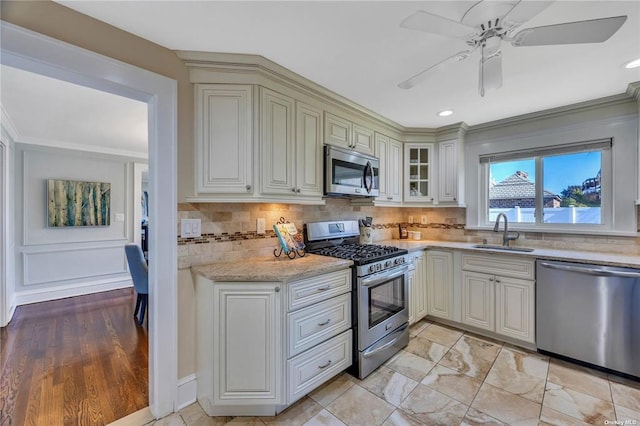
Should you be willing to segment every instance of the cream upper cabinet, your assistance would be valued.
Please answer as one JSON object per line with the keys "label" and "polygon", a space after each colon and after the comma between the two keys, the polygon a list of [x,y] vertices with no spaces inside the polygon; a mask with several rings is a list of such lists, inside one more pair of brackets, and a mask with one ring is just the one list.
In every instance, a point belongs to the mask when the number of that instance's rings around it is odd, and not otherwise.
{"label": "cream upper cabinet", "polygon": [[462,254],[462,322],[466,324],[492,331],[500,335],[530,343],[535,343],[534,327],[535,317],[534,301],[535,293],[535,261],[516,257]]}
{"label": "cream upper cabinet", "polygon": [[404,176],[405,180],[404,191],[404,201],[409,203],[413,202],[430,203],[434,203],[434,194],[432,193],[434,160],[433,155],[433,144],[421,143],[408,143],[404,145]]}
{"label": "cream upper cabinet", "polygon": [[370,154],[374,154],[374,132],[370,129],[362,125],[356,124],[351,121],[328,112],[325,112],[324,119],[324,143],[341,147],[356,151],[361,153]]}
{"label": "cream upper cabinet", "polygon": [[427,286],[428,315],[450,320],[454,320],[454,284],[453,261],[453,252],[433,250],[428,250],[426,258]]}
{"label": "cream upper cabinet", "polygon": [[261,194],[270,194],[291,197],[302,197],[306,196],[320,198],[322,193],[322,111],[311,106],[261,86],[260,91],[261,106],[260,115],[261,163],[262,169]]}
{"label": "cream upper cabinet", "polygon": [[323,144],[323,129],[322,110],[301,102],[296,102],[296,189],[301,195],[322,197],[323,193],[323,158],[322,154]]}
{"label": "cream upper cabinet", "polygon": [[409,323],[411,324],[416,322],[423,318],[427,315],[427,285],[426,254],[423,252],[415,254],[410,254],[412,263],[409,272]]}
{"label": "cream upper cabinet", "polygon": [[195,174],[196,196],[203,194],[240,194],[251,196],[254,191],[252,177],[253,162],[252,103],[252,85],[196,84],[195,127]]}
{"label": "cream upper cabinet", "polygon": [[361,153],[370,154],[374,154],[374,132],[370,129],[363,126],[357,124],[353,124],[353,138],[352,136],[353,143],[352,148],[356,151]]}
{"label": "cream upper cabinet", "polygon": [[458,154],[458,140],[451,140],[438,143],[438,203],[456,203],[458,200],[458,179],[459,175]]}
{"label": "cream upper cabinet", "polygon": [[376,199],[376,203],[381,205],[385,204],[400,205],[402,201],[402,159],[403,147],[402,143],[387,136],[376,132],[374,137],[375,143],[375,150],[374,155],[379,158],[380,162],[379,175],[379,188],[380,194]]}
{"label": "cream upper cabinet", "polygon": [[288,97],[266,88],[260,87],[260,130],[262,170],[261,192],[265,194],[288,194],[296,192],[294,175],[295,171],[294,112],[295,99]]}
{"label": "cream upper cabinet", "polygon": [[325,130],[324,135],[326,144],[333,145],[349,149],[353,149],[353,124],[349,121],[328,112],[325,112],[324,116],[325,120],[324,124]]}

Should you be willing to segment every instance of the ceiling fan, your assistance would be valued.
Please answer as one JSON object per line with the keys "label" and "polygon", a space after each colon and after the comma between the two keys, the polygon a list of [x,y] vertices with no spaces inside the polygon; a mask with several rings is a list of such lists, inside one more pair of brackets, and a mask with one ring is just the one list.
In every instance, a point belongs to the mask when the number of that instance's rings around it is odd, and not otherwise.
{"label": "ceiling fan", "polygon": [[464,40],[469,47],[431,66],[398,85],[402,89],[410,89],[428,77],[429,72],[450,62],[463,61],[478,49],[482,52],[479,64],[479,94],[485,96],[485,91],[497,89],[502,86],[502,61],[501,42],[506,41],[517,47],[588,43],[598,43],[606,41],[626,22],[627,16],[619,16],[572,22],[529,28],[514,33],[515,29],[529,20],[550,5],[553,1],[530,1],[516,0],[486,1],[480,0],[470,7],[458,21],[420,10],[401,21],[400,27],[451,37]]}

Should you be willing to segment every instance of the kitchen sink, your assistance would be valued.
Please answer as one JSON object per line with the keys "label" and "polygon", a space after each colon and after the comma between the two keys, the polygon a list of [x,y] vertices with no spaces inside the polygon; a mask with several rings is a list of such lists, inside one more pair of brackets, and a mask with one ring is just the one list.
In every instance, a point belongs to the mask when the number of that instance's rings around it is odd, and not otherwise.
{"label": "kitchen sink", "polygon": [[533,248],[517,247],[505,246],[499,245],[479,244],[471,246],[474,248],[484,249],[501,250],[505,251],[526,252],[533,252],[534,250]]}

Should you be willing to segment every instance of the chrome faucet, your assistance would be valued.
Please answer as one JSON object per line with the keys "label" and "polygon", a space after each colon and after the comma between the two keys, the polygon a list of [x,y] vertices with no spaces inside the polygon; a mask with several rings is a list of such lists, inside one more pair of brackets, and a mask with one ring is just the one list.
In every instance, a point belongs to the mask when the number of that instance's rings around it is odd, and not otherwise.
{"label": "chrome faucet", "polygon": [[501,217],[504,219],[503,246],[508,247],[509,245],[509,241],[519,239],[519,232],[515,230],[515,234],[508,231],[508,223],[507,216],[503,213],[499,213],[497,216],[493,231],[495,232],[499,232],[500,219]]}

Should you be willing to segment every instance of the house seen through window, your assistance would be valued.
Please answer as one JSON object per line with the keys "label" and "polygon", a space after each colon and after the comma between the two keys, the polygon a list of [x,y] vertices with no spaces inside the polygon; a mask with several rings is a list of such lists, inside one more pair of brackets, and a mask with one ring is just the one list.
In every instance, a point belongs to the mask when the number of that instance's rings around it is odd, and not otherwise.
{"label": "house seen through window", "polygon": [[526,224],[570,224],[599,225],[603,224],[602,203],[602,172],[603,150],[610,146],[610,141],[608,146],[601,143],[577,148],[566,148],[542,150],[532,154],[512,155],[486,159],[489,174],[488,185],[488,221],[493,223],[499,213],[505,213],[510,222]]}

